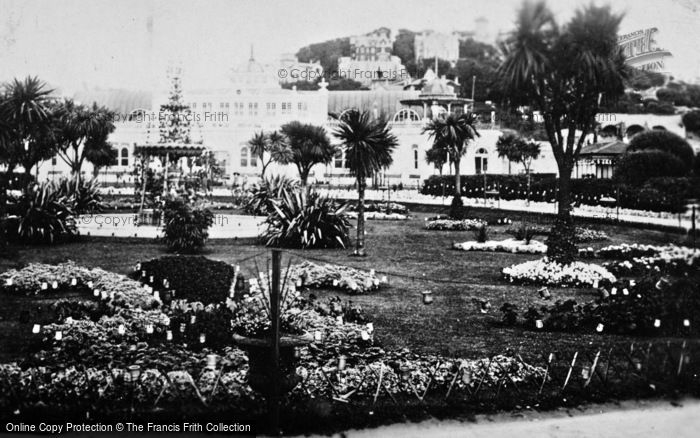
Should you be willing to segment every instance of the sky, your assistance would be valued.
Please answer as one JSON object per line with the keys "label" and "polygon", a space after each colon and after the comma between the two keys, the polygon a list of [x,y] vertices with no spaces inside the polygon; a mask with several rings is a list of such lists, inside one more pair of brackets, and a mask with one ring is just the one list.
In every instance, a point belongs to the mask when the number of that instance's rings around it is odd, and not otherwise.
{"label": "sky", "polygon": [[[522,0],[442,0],[438,1],[390,0],[230,0],[190,1],[176,0],[0,0],[0,82],[29,74],[36,75],[61,89],[74,91],[83,88],[153,89],[162,85],[166,64],[177,62],[184,66],[187,82],[203,87],[224,82],[231,67],[248,61],[252,45],[257,61],[274,62],[283,53],[295,53],[300,47],[315,42],[362,33],[384,26],[396,31],[400,28],[415,30],[431,29],[441,31],[474,30],[476,17],[486,17],[491,33],[510,30]],[[700,0],[610,0],[613,10],[625,13],[621,33],[652,27],[658,27],[657,45],[672,52],[674,57],[666,59],[666,68],[676,77],[690,79],[700,77]],[[561,24],[565,22],[577,7],[588,4],[589,0],[560,0],[548,2]],[[149,16],[152,16],[153,39],[148,39]]]}

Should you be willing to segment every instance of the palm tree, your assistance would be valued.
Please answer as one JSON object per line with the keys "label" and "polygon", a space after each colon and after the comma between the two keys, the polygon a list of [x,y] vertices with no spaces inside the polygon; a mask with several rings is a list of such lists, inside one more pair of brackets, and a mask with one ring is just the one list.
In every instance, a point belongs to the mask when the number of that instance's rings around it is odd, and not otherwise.
{"label": "palm tree", "polygon": [[358,215],[356,247],[355,255],[364,256],[365,239],[364,232],[364,194],[367,179],[372,177],[382,169],[390,166],[393,161],[392,152],[398,145],[398,139],[391,132],[386,121],[382,120],[372,120],[369,112],[361,112],[354,110],[346,112],[341,118],[339,126],[333,134],[342,143],[351,174],[356,177],[358,190]]}
{"label": "palm tree", "polygon": [[261,172],[261,178],[264,179],[266,169],[270,162],[264,160],[264,155],[268,148],[268,142],[267,137],[263,131],[258,132],[260,133],[255,133],[252,138],[248,141],[248,145],[250,149],[252,155],[258,157],[261,162],[262,167]]}
{"label": "palm tree", "polygon": [[258,157],[262,165],[261,173],[261,177],[264,181],[266,168],[274,161],[283,164],[289,163],[292,158],[292,153],[287,144],[287,139],[277,131],[273,131],[267,134],[261,131],[251,138],[248,143],[252,154]]}
{"label": "palm tree", "polygon": [[497,72],[510,108],[526,106],[532,111],[539,111],[544,120],[544,127],[558,167],[559,175],[557,200],[558,204],[558,217],[549,239],[548,255],[562,263],[570,263],[577,252],[573,239],[574,229],[571,218],[571,174],[587,135],[593,132],[602,97],[611,102],[624,94],[624,80],[628,75],[623,54],[617,43],[617,36],[622,16],[612,13],[609,6],[599,7],[591,5],[577,11],[566,27],[559,29],[551,12],[542,1],[534,3],[526,2],[518,13],[515,29],[502,45],[504,60]]}
{"label": "palm tree", "polygon": [[448,159],[447,151],[444,148],[432,146],[428,151],[427,149],[425,159],[426,163],[434,165],[435,168],[439,170],[440,176],[442,176],[444,164],[447,163]]}
{"label": "palm tree", "polygon": [[282,126],[281,131],[287,139],[288,145],[290,151],[287,163],[294,163],[298,170],[302,186],[306,187],[309,174],[312,168],[317,164],[329,164],[333,159],[337,149],[331,144],[324,128],[310,124],[304,124],[297,121],[292,121]]}
{"label": "palm tree", "polygon": [[71,173],[76,177],[76,188],[80,184],[82,164],[86,161],[90,162],[91,158],[95,158],[97,162],[93,163],[99,166],[102,162],[101,158],[113,154],[111,145],[107,140],[109,136],[115,129],[113,122],[113,113],[105,107],[100,107],[96,104],[89,108],[75,103],[69,99],[62,103],[58,111],[60,123],[58,136],[59,156],[71,169]]}
{"label": "palm tree", "polygon": [[461,205],[461,186],[460,163],[462,157],[466,152],[467,146],[469,141],[474,139],[480,135],[475,128],[476,116],[471,113],[465,113],[458,115],[451,113],[444,117],[438,117],[429,121],[427,125],[423,128],[423,133],[427,132],[434,141],[433,148],[441,148],[446,151],[454,165],[455,173],[455,194],[452,204],[451,215],[456,217],[459,213],[457,211]]}
{"label": "palm tree", "polygon": [[51,134],[50,124],[52,115],[49,107],[52,90],[47,88],[47,84],[35,77],[28,76],[23,80],[15,79],[5,86],[5,92],[3,97],[0,101],[0,118],[5,126],[6,136],[4,143],[2,160],[7,164],[8,176],[18,164],[24,166],[26,175],[31,174],[31,169],[38,163],[55,155],[52,142],[39,140]]}

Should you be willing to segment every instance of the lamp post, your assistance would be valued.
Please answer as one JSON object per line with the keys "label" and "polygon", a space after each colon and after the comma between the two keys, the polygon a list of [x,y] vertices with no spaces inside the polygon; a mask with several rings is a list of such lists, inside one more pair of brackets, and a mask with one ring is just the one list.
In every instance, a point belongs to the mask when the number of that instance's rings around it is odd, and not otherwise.
{"label": "lamp post", "polygon": [[697,249],[696,240],[696,212],[698,205],[698,199],[686,199],[686,211],[690,211],[691,215],[691,226],[688,232],[692,233],[692,241],[693,249],[695,250]]}

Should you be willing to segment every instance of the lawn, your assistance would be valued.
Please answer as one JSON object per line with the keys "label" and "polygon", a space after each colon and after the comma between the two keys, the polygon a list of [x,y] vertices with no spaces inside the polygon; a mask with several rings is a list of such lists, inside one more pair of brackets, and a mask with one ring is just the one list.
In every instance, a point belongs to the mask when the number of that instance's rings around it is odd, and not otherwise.
{"label": "lawn", "polygon": [[[387,349],[408,348],[416,352],[476,358],[514,350],[526,357],[590,342],[600,345],[628,341],[632,338],[602,334],[588,335],[529,331],[501,326],[499,308],[506,300],[523,308],[542,302],[534,287],[508,284],[499,279],[502,267],[540,257],[505,253],[463,252],[450,249],[452,242],[473,240],[473,232],[424,231],[424,219],[434,213],[418,213],[411,220],[395,222],[370,221],[367,225],[367,258],[349,257],[350,250],[324,250],[292,251],[284,255],[283,267],[291,257],[293,263],[301,261],[305,257],[377,271],[388,275],[389,285],[366,295],[355,296],[334,292],[314,291],[318,295],[332,294],[361,305],[376,328],[375,340]],[[12,247],[8,257],[0,258],[0,272],[34,262],[55,263],[72,260],[79,264],[125,274],[131,271],[137,260],[144,260],[165,255],[164,244],[133,239],[85,238],[78,242],[54,246]],[[241,263],[244,272],[253,275],[259,267],[264,266],[271,252],[262,246],[234,240],[224,241],[210,241],[205,256],[230,263],[259,254],[257,258]],[[626,243],[662,244],[682,241],[682,236],[662,232],[619,226],[594,224],[589,227],[604,230],[612,239],[583,245],[596,248],[611,244]],[[12,359],[14,349],[9,346],[21,342],[20,326],[17,322],[22,307],[32,305],[30,300],[18,299],[11,302],[6,301],[0,310],[0,360]],[[550,289],[554,299],[574,298],[587,301],[594,297],[594,291],[583,289]],[[504,232],[506,226],[491,226],[489,238],[499,240],[511,237]],[[420,293],[431,289],[435,298],[431,305],[422,305]],[[474,300],[488,300],[492,306],[490,312],[482,314]],[[493,216],[501,213],[474,212],[475,217]],[[508,213],[508,217],[518,221],[519,214]]]}

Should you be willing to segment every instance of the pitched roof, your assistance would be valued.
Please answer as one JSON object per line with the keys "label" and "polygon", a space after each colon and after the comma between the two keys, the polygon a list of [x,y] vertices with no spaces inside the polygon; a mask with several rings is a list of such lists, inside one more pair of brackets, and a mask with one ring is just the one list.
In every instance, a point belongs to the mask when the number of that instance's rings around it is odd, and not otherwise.
{"label": "pitched roof", "polygon": [[581,156],[596,155],[620,155],[626,152],[629,145],[619,140],[611,142],[603,143],[596,143],[584,146],[581,150],[580,154]]}
{"label": "pitched roof", "polygon": [[94,102],[111,110],[120,114],[129,114],[136,109],[152,110],[152,93],[145,91],[136,91],[121,89],[103,89],[101,90],[89,90],[79,91],[74,94],[73,99],[78,102],[91,106]]}

